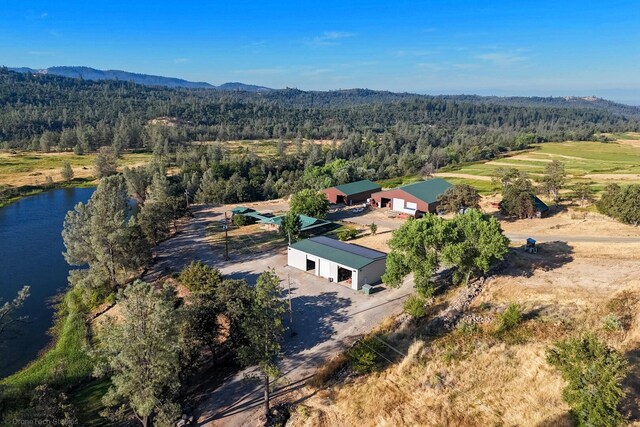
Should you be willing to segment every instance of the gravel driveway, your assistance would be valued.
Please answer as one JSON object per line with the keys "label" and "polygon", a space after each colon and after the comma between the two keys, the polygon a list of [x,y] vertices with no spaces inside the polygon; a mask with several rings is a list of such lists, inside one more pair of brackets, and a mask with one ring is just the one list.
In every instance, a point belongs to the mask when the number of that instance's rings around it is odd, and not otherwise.
{"label": "gravel driveway", "polygon": [[[287,266],[286,247],[276,251],[259,253],[252,252],[232,254],[231,260],[224,262],[222,248],[212,245],[212,238],[207,235],[206,228],[223,217],[224,208],[198,206],[193,209],[194,218],[185,223],[176,235],[159,246],[157,262],[144,277],[149,281],[173,272],[177,272],[193,260],[200,260],[220,269],[223,274],[236,278],[244,278],[250,283],[254,283],[258,275],[269,268],[273,268],[282,280],[285,295],[291,280],[293,323],[289,324],[288,315],[285,323],[294,334],[287,333],[283,345],[283,354],[279,365],[283,376],[276,384],[273,396],[276,400],[287,399],[305,392],[304,383],[321,363],[344,349],[355,337],[368,332],[386,317],[400,313],[404,299],[413,292],[412,283],[407,282],[399,289],[386,289],[380,284],[372,295],[365,295],[350,288]],[[239,426],[256,425],[262,410],[262,393],[261,384],[245,379],[254,370],[248,369],[231,376],[207,398],[195,411],[200,426]]]}

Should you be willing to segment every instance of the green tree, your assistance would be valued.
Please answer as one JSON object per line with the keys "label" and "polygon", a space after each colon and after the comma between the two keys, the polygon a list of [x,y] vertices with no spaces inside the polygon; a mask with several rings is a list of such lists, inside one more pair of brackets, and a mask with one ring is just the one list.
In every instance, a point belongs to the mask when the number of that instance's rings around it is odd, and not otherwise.
{"label": "green tree", "polygon": [[139,226],[132,215],[123,176],[117,175],[103,179],[87,204],[80,203],[66,215],[62,234],[66,250],[64,256],[69,264],[79,266],[88,265],[95,273],[105,277],[113,288],[123,284],[131,275],[147,264],[150,259],[150,249]]}
{"label": "green tree", "polygon": [[200,355],[201,349],[206,346],[212,355],[216,355],[216,346],[219,342],[220,337],[224,331],[219,318],[220,314],[218,307],[217,301],[209,296],[195,295],[189,298],[189,302],[184,308],[184,313],[187,325],[186,332],[187,340],[194,353],[196,360]]}
{"label": "green tree", "polygon": [[547,194],[551,196],[556,204],[559,202],[560,198],[559,194],[566,180],[565,164],[557,160],[554,160],[546,165],[543,177],[542,178],[542,188]]}
{"label": "green tree", "polygon": [[376,235],[378,227],[377,224],[373,223],[372,222],[369,226],[371,234],[372,235]]}
{"label": "green tree", "polygon": [[479,205],[480,197],[477,191],[469,185],[465,184],[459,184],[447,189],[443,194],[438,197],[439,206],[448,212],[458,213],[460,210],[469,208],[478,209]]}
{"label": "green tree", "polygon": [[292,211],[290,211],[284,216],[283,220],[281,230],[284,235],[288,240],[289,245],[294,241],[298,239],[300,235],[302,226],[300,215]]}
{"label": "green tree", "polygon": [[636,226],[640,225],[640,185],[633,184],[622,187],[616,184],[610,184],[605,189],[600,199],[596,204],[600,212],[624,223]]}
{"label": "green tree", "polygon": [[486,273],[492,264],[503,259],[509,248],[509,239],[503,234],[497,219],[473,209],[454,217],[449,223],[449,232],[444,243],[443,258],[446,263],[454,268],[454,280],[463,281],[467,284],[471,276],[478,273]]}
{"label": "green tree", "polygon": [[217,287],[219,286],[222,281],[222,276],[219,270],[211,267],[201,261],[192,261],[189,265],[182,270],[178,278],[178,282],[187,288],[194,294],[197,294],[212,297],[215,295]]}
{"label": "green tree", "polygon": [[432,279],[433,274],[439,266],[441,261],[441,252],[445,245],[448,226],[443,218],[429,214],[418,220],[410,218],[399,229],[394,231],[389,243],[391,251],[387,257],[385,273],[382,278],[384,282],[392,287],[398,287],[406,275],[413,272],[416,289],[425,296],[430,296],[434,290]]}
{"label": "green tree", "polygon": [[97,178],[99,179],[110,176],[115,174],[117,170],[117,155],[116,150],[112,147],[108,146],[104,146],[99,149],[97,154],[94,160],[94,172]]}
{"label": "green tree", "polygon": [[66,128],[61,132],[59,144],[60,150],[64,150],[64,151],[68,150],[72,148],[78,144],[77,134],[72,128]]}
{"label": "green tree", "polygon": [[497,167],[494,172],[494,176],[492,177],[492,181],[494,185],[498,185],[503,190],[508,186],[514,181],[519,178],[523,177],[522,172],[515,168],[511,168]]}
{"label": "green tree", "polygon": [[310,189],[304,189],[292,195],[289,203],[290,211],[300,215],[304,215],[316,218],[325,218],[329,208],[329,203],[324,193]]}
{"label": "green tree", "polygon": [[574,193],[574,197],[580,201],[580,205],[583,206],[587,202],[592,201],[592,191],[590,182],[580,182],[575,185],[573,189]]}
{"label": "green tree", "polygon": [[45,131],[41,136],[39,141],[40,143],[40,150],[43,152],[49,152],[51,148],[58,144],[58,135],[54,132],[49,131]]}
{"label": "green tree", "polygon": [[531,182],[528,178],[522,176],[517,178],[512,182],[503,188],[502,199],[500,206],[501,211],[507,215],[519,218],[527,218],[533,216],[535,213],[535,206],[534,201],[535,195],[535,191]]}
{"label": "green tree", "polygon": [[61,175],[64,181],[68,183],[72,181],[74,177],[74,173],[72,168],[69,162],[64,160],[62,164]]}
{"label": "green tree", "polygon": [[240,360],[245,366],[258,365],[264,382],[264,413],[268,420],[270,413],[270,379],[278,375],[276,360],[280,352],[284,329],[282,317],[286,310],[286,303],[280,299],[281,290],[279,278],[273,270],[267,270],[258,277],[250,310],[250,316],[246,317],[243,323],[242,328],[247,340],[246,344],[239,348],[238,355]]}
{"label": "green tree", "polygon": [[572,413],[579,427],[597,426],[602,427],[612,427],[620,425],[624,419],[618,410],[618,406],[625,394],[622,388],[622,382],[627,372],[627,363],[620,353],[599,340],[590,334],[576,338],[572,338],[559,342],[552,348],[547,351],[547,360],[550,365],[558,369],[567,384],[563,391],[563,398],[572,409]]}
{"label": "green tree", "polygon": [[170,425],[179,415],[180,407],[173,401],[180,386],[180,358],[181,346],[178,332],[179,316],[175,308],[175,295],[167,288],[160,292],[148,283],[137,281],[119,293],[118,300],[121,311],[121,320],[117,322],[109,318],[97,329],[96,362],[94,374],[99,377],[110,377],[111,386],[103,398],[103,404],[121,414],[132,411],[143,426],[148,426],[151,421],[156,425]]}
{"label": "green tree", "polygon": [[129,194],[133,198],[141,205],[144,205],[147,195],[147,189],[151,184],[153,176],[147,167],[130,168],[126,167],[123,172]]}
{"label": "green tree", "polygon": [[18,292],[16,297],[9,301],[4,301],[0,298],[0,336],[15,324],[21,322],[26,321],[27,317],[23,316],[15,317],[15,312],[21,308],[30,295],[30,286],[23,286]]}
{"label": "green tree", "polygon": [[173,213],[171,203],[169,182],[165,176],[158,173],[154,176],[150,186],[148,187],[144,205],[141,208],[138,214],[138,221],[145,236],[156,251],[158,243],[169,235],[170,227],[170,223],[173,217]]}

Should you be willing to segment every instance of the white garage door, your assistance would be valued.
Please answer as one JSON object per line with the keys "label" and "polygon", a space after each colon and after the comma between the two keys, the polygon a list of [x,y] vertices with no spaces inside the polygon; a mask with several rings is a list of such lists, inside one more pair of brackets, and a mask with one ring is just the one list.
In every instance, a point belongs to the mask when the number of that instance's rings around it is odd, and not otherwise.
{"label": "white garage door", "polygon": [[417,210],[417,203],[407,202],[406,205],[407,208],[410,209]]}
{"label": "white garage door", "polygon": [[405,200],[401,199],[394,198],[392,204],[392,209],[396,211],[403,211],[405,207],[404,205],[404,201]]}

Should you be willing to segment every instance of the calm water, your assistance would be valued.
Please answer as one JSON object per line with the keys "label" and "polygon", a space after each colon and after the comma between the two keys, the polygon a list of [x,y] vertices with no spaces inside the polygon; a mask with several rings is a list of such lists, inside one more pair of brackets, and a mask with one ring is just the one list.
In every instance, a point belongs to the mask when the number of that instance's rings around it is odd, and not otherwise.
{"label": "calm water", "polygon": [[69,268],[62,255],[64,248],[61,232],[65,215],[79,202],[87,202],[95,188],[71,188],[55,190],[26,198],[0,209],[0,299],[12,299],[23,285],[31,285],[31,294],[20,314],[29,316],[28,322],[20,327],[19,334],[8,335],[0,347],[0,377],[6,376],[20,369],[34,359],[50,340],[47,332],[52,324],[53,310],[50,303],[51,298],[66,288]]}

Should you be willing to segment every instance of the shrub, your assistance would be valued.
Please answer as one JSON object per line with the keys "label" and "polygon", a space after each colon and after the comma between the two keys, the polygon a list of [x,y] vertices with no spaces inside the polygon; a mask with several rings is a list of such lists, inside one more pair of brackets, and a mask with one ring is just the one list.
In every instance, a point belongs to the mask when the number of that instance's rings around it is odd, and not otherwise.
{"label": "shrub", "polygon": [[310,387],[320,388],[325,386],[336,374],[339,370],[343,368],[348,361],[347,357],[344,353],[340,353],[338,356],[334,357],[319,367],[313,375],[309,382]]}
{"label": "shrub", "polygon": [[523,319],[521,307],[517,304],[511,303],[504,312],[499,315],[497,324],[497,328],[496,328],[498,332],[505,332],[511,330],[515,328],[521,323]]}
{"label": "shrub", "polygon": [[403,307],[405,312],[414,318],[423,318],[426,314],[426,310],[425,306],[426,302],[422,296],[418,295],[412,295],[404,301]]}
{"label": "shrub", "polygon": [[246,216],[242,215],[233,215],[232,220],[232,224],[239,227],[247,225],[249,221],[248,220]]}
{"label": "shrub", "polygon": [[376,235],[378,227],[377,224],[373,223],[372,222],[369,226],[371,234],[372,235]]}
{"label": "shrub", "polygon": [[353,239],[357,236],[358,232],[356,229],[350,228],[346,228],[337,232],[337,236],[339,240],[344,241]]}
{"label": "shrub", "polygon": [[360,341],[347,352],[347,359],[348,357],[350,367],[356,372],[360,374],[364,374],[372,372],[377,369],[379,362],[379,354],[382,349],[382,344],[378,341],[370,337],[367,337]]}
{"label": "shrub", "polygon": [[598,340],[595,336],[588,334],[578,338],[572,338],[559,342],[547,352],[547,360],[550,365],[558,369],[567,384],[563,391],[563,399],[572,409],[572,413],[579,427],[595,426],[606,427],[614,427],[620,425],[624,419],[617,408],[625,394],[622,388],[621,384],[627,373],[627,363],[619,352]]}
{"label": "shrub", "polygon": [[614,331],[620,331],[624,329],[623,325],[619,317],[614,314],[609,314],[602,319],[602,326],[605,330],[613,332]]}

